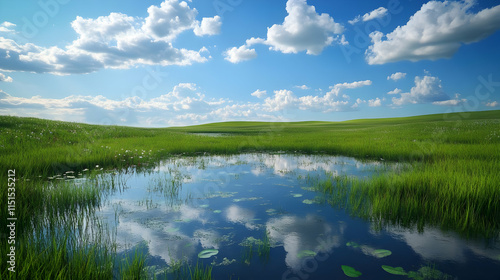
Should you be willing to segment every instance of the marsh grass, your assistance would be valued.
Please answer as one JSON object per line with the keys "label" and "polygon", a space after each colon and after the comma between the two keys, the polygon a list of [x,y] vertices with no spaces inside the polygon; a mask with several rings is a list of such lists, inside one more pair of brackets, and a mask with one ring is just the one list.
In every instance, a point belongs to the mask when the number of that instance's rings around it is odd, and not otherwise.
{"label": "marsh grass", "polygon": [[[375,175],[369,179],[341,176],[332,176],[328,179],[311,182],[315,189],[324,194],[323,200],[335,207],[345,208],[353,215],[374,221],[379,228],[389,225],[397,225],[405,227],[416,227],[419,231],[423,231],[425,226],[437,226],[444,230],[451,230],[459,233],[465,237],[482,237],[489,238],[496,237],[500,230],[500,193],[498,187],[500,177],[498,173],[493,174],[492,170],[500,167],[497,162],[483,162],[482,170],[476,167],[477,161],[441,161],[424,164],[420,163],[401,171]],[[468,169],[475,172],[474,177],[468,172],[463,172]]]}
{"label": "marsh grass", "polygon": [[269,259],[270,254],[270,250],[271,246],[269,236],[269,232],[266,230],[262,238],[258,244],[257,251],[259,256],[262,261],[267,262]]}

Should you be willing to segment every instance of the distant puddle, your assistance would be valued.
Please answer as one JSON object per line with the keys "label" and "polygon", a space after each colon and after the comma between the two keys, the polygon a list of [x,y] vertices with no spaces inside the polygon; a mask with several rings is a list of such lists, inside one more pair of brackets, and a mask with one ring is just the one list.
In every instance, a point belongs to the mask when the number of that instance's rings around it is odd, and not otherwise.
{"label": "distant puddle", "polygon": [[311,191],[309,178],[326,178],[326,174],[366,177],[380,171],[385,165],[379,162],[362,162],[346,157],[277,154],[244,154],[231,156],[184,157],[167,160],[151,172],[121,174],[127,188],[110,196],[100,212],[115,229],[119,252],[128,253],[139,250],[147,254],[148,271],[161,275],[166,268],[178,261],[201,262],[214,265],[213,279],[262,279],[263,275],[268,279],[346,279],[346,275],[360,273],[368,279],[383,279],[427,276],[432,275],[445,279],[446,275],[460,279],[497,279],[500,265],[500,244],[487,244],[463,240],[451,233],[444,233],[437,229],[426,229],[423,234],[400,228],[390,228],[380,231],[373,230],[371,223],[357,218],[350,217],[346,212],[318,202],[317,193]]}
{"label": "distant puddle", "polygon": [[229,136],[232,134],[228,133],[189,133],[192,135],[204,136],[209,137],[216,137]]}

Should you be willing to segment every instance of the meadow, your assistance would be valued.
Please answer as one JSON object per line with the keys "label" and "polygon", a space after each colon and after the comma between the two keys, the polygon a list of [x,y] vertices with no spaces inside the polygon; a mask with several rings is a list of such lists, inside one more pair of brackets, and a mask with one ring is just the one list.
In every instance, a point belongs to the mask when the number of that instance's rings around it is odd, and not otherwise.
{"label": "meadow", "polygon": [[[499,238],[500,228],[500,111],[492,111],[442,114],[402,118],[355,120],[342,122],[302,122],[290,123],[232,122],[173,128],[141,128],[92,125],[27,118],[0,116],[0,178],[3,182],[0,197],[3,206],[7,200],[8,169],[16,169],[16,217],[17,279],[64,279],[72,277],[80,279],[111,279],[118,276],[124,279],[139,279],[145,277],[143,256],[131,254],[128,260],[117,260],[114,251],[112,235],[93,215],[96,208],[109,191],[121,187],[117,183],[104,181],[96,170],[121,170],[125,168],[146,169],[156,165],[161,159],[176,155],[231,154],[254,152],[316,153],[349,156],[362,160],[373,160],[404,163],[402,168],[363,180],[332,175],[329,180],[314,182],[317,191],[323,194],[326,202],[333,206],[347,209],[352,215],[379,222],[380,226],[395,224],[422,230],[427,226],[435,226],[458,233],[467,238]],[[210,279],[210,269],[197,265],[190,268],[177,268],[193,279]],[[86,172],[90,179],[79,185],[54,180]],[[0,266],[2,279],[15,278],[4,263]],[[7,219],[2,218],[0,224],[2,239],[8,236]],[[1,217],[7,217],[7,206],[0,209]],[[0,251],[5,256],[9,248],[6,243]]]}

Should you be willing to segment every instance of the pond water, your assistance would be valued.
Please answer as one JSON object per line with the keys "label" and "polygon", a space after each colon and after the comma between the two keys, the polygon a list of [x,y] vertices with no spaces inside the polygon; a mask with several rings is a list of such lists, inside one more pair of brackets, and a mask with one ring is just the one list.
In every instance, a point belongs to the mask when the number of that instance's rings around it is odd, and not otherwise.
{"label": "pond water", "polygon": [[[349,216],[345,211],[319,202],[317,193],[311,190],[311,178],[326,178],[327,174],[368,177],[378,172],[397,167],[378,162],[361,162],[347,157],[277,154],[243,154],[230,156],[179,157],[164,161],[157,167],[146,172],[131,172],[119,174],[123,189],[110,195],[99,212],[115,231],[119,252],[124,255],[133,254],[137,251],[147,254],[146,266],[149,271],[160,276],[169,267],[180,261],[213,265],[213,279],[330,279],[346,279],[361,272],[360,279],[420,279],[434,275],[438,279],[474,279],[500,279],[500,244],[492,242],[464,240],[452,233],[446,233],[434,228],[426,228],[423,232],[394,226],[377,230],[369,221]],[[403,270],[407,276],[396,275]]]}

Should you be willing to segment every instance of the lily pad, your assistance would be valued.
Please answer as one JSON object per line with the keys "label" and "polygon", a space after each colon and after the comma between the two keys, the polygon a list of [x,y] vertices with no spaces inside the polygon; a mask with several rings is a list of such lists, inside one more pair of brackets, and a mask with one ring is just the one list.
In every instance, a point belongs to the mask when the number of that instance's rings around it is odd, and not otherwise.
{"label": "lily pad", "polygon": [[210,206],[207,204],[203,204],[205,205],[201,205],[198,207],[203,208],[207,208]]}
{"label": "lily pad", "polygon": [[203,258],[201,259],[210,258],[212,256],[217,255],[219,251],[215,249],[207,249],[202,251],[198,254],[198,258]]}
{"label": "lily pad", "polygon": [[291,195],[295,198],[298,198],[304,196],[301,194],[293,194]]}
{"label": "lily pad", "polygon": [[165,230],[167,231],[165,232],[170,232],[168,233],[179,231],[179,228],[169,228]]}
{"label": "lily pad", "polygon": [[306,199],[302,201],[304,202],[302,203],[307,204],[313,204],[316,202],[314,200]]}
{"label": "lily pad", "polygon": [[349,276],[350,277],[358,277],[362,275],[362,273],[361,272],[356,270],[352,267],[346,265],[342,265],[341,267],[345,275]]}
{"label": "lily pad", "polygon": [[359,246],[359,244],[355,242],[348,242],[347,241],[346,246],[356,248],[360,247]]}
{"label": "lily pad", "polygon": [[213,213],[221,213],[223,211],[219,210],[214,210]]}
{"label": "lily pad", "polygon": [[317,253],[313,251],[309,250],[303,250],[301,251],[297,254],[298,259],[299,258],[312,257],[316,256]]}
{"label": "lily pad", "polygon": [[402,267],[393,267],[386,265],[382,265],[382,268],[387,272],[391,274],[398,275],[408,275],[404,270]]}
{"label": "lily pad", "polygon": [[373,256],[377,258],[383,258],[388,256],[392,254],[392,252],[388,250],[382,249],[377,249],[372,252],[372,256]]}

